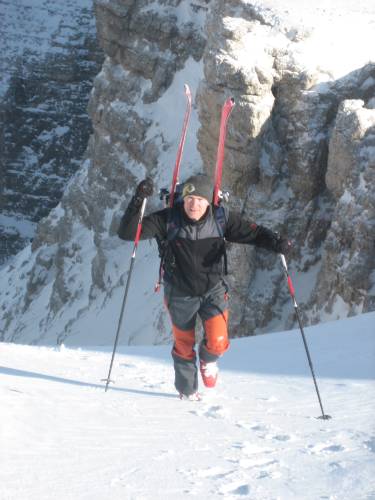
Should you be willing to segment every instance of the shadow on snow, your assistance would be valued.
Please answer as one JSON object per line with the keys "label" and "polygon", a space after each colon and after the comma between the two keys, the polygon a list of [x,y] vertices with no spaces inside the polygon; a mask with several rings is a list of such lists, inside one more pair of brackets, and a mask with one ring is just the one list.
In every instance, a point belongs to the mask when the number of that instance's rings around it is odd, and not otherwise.
{"label": "shadow on snow", "polygon": [[[103,384],[96,384],[87,382],[48,375],[41,373],[34,372],[16,369],[0,366],[0,373],[3,374],[12,376],[32,378],[67,384],[95,389],[101,389],[104,393],[105,385]],[[170,398],[177,398],[176,394],[158,392],[118,387],[114,387],[111,384],[108,391],[113,391],[150,396]]]}

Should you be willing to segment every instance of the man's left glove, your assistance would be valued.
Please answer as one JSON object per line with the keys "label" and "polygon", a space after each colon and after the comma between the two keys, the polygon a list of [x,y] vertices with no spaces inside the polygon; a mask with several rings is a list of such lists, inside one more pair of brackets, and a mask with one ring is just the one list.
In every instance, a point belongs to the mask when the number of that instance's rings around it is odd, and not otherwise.
{"label": "man's left glove", "polygon": [[152,195],[154,191],[154,186],[153,182],[151,178],[147,177],[147,178],[140,182],[137,187],[136,190],[135,196],[139,201],[143,201],[143,199],[152,196]]}
{"label": "man's left glove", "polygon": [[275,243],[275,249],[277,253],[284,254],[286,257],[292,249],[292,245],[291,241],[284,237],[279,235],[278,234]]}

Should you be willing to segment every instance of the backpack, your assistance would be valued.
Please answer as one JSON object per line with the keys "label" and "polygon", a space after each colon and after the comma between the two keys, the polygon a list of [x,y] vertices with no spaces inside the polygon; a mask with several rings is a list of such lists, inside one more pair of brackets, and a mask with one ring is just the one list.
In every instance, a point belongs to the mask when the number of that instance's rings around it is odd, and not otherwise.
{"label": "backpack", "polygon": [[[171,255],[168,251],[170,242],[176,239],[182,226],[181,219],[181,211],[171,209],[168,214],[167,227],[167,238],[164,240],[157,239],[160,260],[159,273],[159,279],[155,286],[155,291],[159,291],[161,285],[166,263],[173,268],[174,263]],[[223,249],[224,269],[224,274],[228,275],[227,259],[226,246],[224,237],[226,226],[226,221],[225,210],[223,206],[219,205],[214,207],[214,217],[220,238],[224,241]],[[168,258],[172,261],[167,263]]]}

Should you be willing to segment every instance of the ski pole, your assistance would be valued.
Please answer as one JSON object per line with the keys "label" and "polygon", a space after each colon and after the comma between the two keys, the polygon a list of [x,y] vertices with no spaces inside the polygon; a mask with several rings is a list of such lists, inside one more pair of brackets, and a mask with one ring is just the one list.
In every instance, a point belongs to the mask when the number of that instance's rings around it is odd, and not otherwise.
{"label": "ski pole", "polygon": [[120,314],[116,333],[113,350],[109,371],[107,378],[102,380],[106,382],[105,391],[106,393],[110,382],[114,382],[110,378],[113,364],[118,342],[119,336],[120,331],[129,289],[131,277],[136,255],[136,252],[140,238],[142,227],[142,223],[145,211],[147,200],[148,199],[144,197],[141,209],[135,238],[133,252],[131,258],[130,264],[124,295]]}
{"label": "ski pole", "polygon": [[285,257],[282,253],[280,256],[284,271],[287,279],[288,287],[293,302],[295,313],[297,318],[301,333],[303,341],[309,364],[315,387],[319,402],[320,407],[322,414],[319,418],[326,420],[333,418],[331,416],[324,413],[324,411],[319,391],[314,371],[312,362],[307,343],[302,324],[297,303],[295,296],[295,292],[293,284],[291,278],[289,274],[287,265]]}

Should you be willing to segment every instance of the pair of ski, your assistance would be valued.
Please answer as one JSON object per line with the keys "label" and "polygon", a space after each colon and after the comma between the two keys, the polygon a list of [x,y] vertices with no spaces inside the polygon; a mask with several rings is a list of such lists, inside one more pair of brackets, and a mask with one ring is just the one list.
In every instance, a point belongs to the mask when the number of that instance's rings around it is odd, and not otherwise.
{"label": "pair of ski", "polygon": [[[140,212],[131,260],[123,299],[117,328],[109,370],[107,378],[102,380],[106,382],[105,389],[105,393],[108,389],[109,383],[112,382],[111,375],[114,359],[118,343],[120,331],[126,304],[136,253],[142,230],[142,223],[148,198],[144,198]],[[219,201],[222,173],[227,122],[230,114],[234,105],[234,98],[227,99],[222,108],[219,139],[213,196],[213,204],[218,205]],[[191,112],[192,104],[191,93],[189,87],[185,83],[185,95],[187,100],[182,132],[173,173],[173,178],[169,201],[170,207],[173,206],[176,190],[179,179],[180,166]]]}
{"label": "pair of ski", "polygon": [[[220,125],[219,139],[217,151],[217,155],[213,189],[213,197],[212,201],[215,206],[219,204],[221,193],[221,189],[222,173],[224,158],[225,142],[227,130],[227,123],[232,110],[235,104],[233,97],[229,97],[225,102],[222,107]],[[177,185],[179,181],[180,168],[184,145],[185,143],[192,106],[191,92],[188,85],[185,83],[184,88],[186,99],[186,107],[181,137],[177,153],[176,160],[173,172],[172,183],[169,198],[169,206],[173,207]]]}

